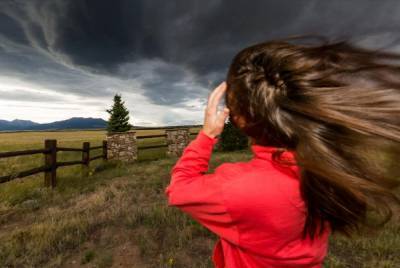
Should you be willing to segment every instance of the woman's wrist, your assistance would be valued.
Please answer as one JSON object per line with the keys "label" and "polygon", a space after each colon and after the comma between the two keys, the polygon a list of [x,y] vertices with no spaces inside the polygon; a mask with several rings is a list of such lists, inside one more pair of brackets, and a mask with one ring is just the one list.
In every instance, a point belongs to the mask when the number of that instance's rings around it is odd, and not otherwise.
{"label": "woman's wrist", "polygon": [[211,133],[204,129],[202,129],[202,132],[207,136],[212,139],[214,139],[218,136],[216,135]]}

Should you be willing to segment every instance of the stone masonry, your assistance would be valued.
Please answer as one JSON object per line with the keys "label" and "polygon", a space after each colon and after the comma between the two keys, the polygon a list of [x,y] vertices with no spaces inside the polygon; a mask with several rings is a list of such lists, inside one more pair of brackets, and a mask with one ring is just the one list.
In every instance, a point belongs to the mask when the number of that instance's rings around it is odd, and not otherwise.
{"label": "stone masonry", "polygon": [[107,158],[111,160],[119,160],[127,162],[137,160],[137,141],[135,131],[129,131],[125,132],[115,132],[107,135]]}
{"label": "stone masonry", "polygon": [[176,129],[166,129],[166,144],[168,145],[167,156],[181,156],[185,147],[189,144],[190,140],[190,136],[189,129],[187,128],[180,128]]}

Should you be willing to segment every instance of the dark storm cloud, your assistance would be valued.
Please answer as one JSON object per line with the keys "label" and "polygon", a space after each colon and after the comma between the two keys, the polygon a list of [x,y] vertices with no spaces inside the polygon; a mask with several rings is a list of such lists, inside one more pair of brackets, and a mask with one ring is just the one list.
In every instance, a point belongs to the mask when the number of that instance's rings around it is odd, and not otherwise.
{"label": "dark storm cloud", "polygon": [[[225,0],[195,1],[115,0],[111,2],[106,0],[75,1],[71,0],[2,0],[0,4],[0,72],[17,75],[31,81],[44,84],[60,92],[66,92],[88,96],[104,96],[110,93],[108,87],[129,87],[131,81],[137,81],[151,102],[163,105],[176,105],[195,98],[204,98],[206,90],[224,78],[227,67],[231,59],[238,50],[253,43],[294,34],[324,34],[333,37],[361,37],[378,34],[376,39],[361,39],[364,44],[375,45],[370,40],[379,40],[382,32],[386,31],[385,40],[391,41],[398,37],[400,1],[307,1]],[[102,75],[107,78],[101,81],[97,78]]]}

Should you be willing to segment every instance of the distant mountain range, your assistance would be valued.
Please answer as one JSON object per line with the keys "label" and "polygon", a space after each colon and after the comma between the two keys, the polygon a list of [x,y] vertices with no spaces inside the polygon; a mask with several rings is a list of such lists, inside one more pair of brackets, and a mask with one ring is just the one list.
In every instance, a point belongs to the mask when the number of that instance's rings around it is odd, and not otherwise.
{"label": "distant mountain range", "polygon": [[56,121],[51,123],[44,123],[42,124],[27,120],[18,120],[18,119],[10,121],[4,120],[0,120],[0,131],[12,131],[35,130],[53,130],[76,129],[89,129],[106,128],[107,122],[100,118],[92,118],[74,117],[69,119],[60,121]]}

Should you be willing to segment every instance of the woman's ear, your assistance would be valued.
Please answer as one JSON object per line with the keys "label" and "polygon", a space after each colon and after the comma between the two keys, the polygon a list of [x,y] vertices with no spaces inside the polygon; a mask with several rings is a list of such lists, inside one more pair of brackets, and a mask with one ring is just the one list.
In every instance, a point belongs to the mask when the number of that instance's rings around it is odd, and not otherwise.
{"label": "woman's ear", "polygon": [[232,117],[231,115],[233,122],[234,120],[235,125],[239,127],[239,128],[243,128],[244,127],[246,122],[245,121],[243,117],[238,115],[233,115]]}
{"label": "woman's ear", "polygon": [[244,127],[246,123],[244,117],[240,116],[234,116],[233,118],[237,124],[240,128],[244,128]]}

